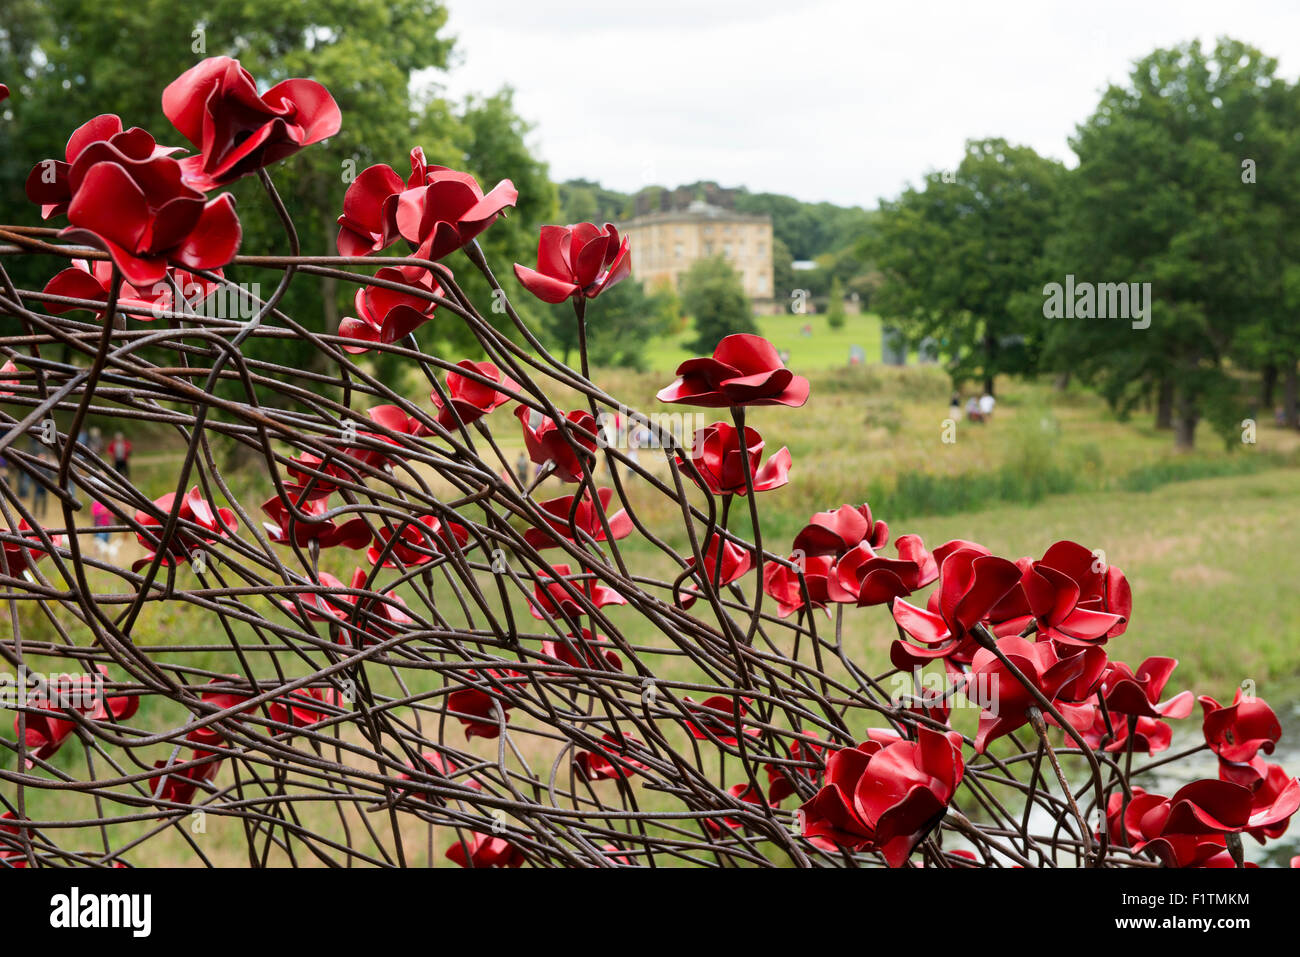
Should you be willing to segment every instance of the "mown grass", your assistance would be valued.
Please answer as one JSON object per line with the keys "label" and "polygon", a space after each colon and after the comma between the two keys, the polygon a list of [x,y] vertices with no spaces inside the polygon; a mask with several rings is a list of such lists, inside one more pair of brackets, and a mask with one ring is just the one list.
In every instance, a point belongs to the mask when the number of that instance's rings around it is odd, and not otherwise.
{"label": "mown grass", "polygon": [[[786,313],[755,317],[759,332],[781,350],[789,351],[791,366],[808,371],[819,371],[848,366],[851,348],[856,345],[864,350],[867,363],[880,363],[882,354],[880,319],[872,313],[848,314],[844,326],[838,330],[830,328],[826,315],[798,315]],[[696,354],[687,346],[694,338],[694,331],[688,322],[685,328],[676,334],[652,340],[644,350],[648,369],[670,371],[683,361]],[[803,335],[804,325],[811,326],[811,335]]]}

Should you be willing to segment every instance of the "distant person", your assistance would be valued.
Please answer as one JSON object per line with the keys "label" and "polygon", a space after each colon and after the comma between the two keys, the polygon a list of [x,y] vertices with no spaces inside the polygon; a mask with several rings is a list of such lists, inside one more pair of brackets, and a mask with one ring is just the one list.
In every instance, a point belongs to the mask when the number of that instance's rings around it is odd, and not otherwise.
{"label": "distant person", "polygon": [[979,408],[978,400],[973,395],[967,399],[965,408],[967,420],[974,422],[979,422],[983,421]]}
{"label": "distant person", "polygon": [[[627,457],[630,463],[634,466],[639,465],[639,452],[641,437],[641,429],[635,428],[628,432],[627,453]],[[630,473],[630,475],[635,475],[635,473]]]}
{"label": "distant person", "polygon": [[778,357],[783,364],[788,364],[790,362],[791,354],[788,349],[783,348],[778,351]]}
{"label": "distant person", "polygon": [[948,414],[949,418],[955,421],[959,421],[962,415],[962,410],[961,397],[959,392],[953,392],[950,399]]}
{"label": "distant person", "polygon": [[993,396],[989,391],[985,391],[979,400],[979,410],[982,420],[986,421],[991,419],[996,402]]}
{"label": "distant person", "polygon": [[516,460],[515,467],[517,477],[521,486],[527,487],[528,483],[529,461],[528,457],[522,450]]}
{"label": "distant person", "polygon": [[104,452],[105,445],[102,430],[97,426],[90,429],[87,445],[91,452],[98,457],[102,457]]}
{"label": "distant person", "polygon": [[111,511],[100,501],[96,500],[92,504],[92,510],[93,522],[96,529],[96,539],[102,550],[107,550],[110,541],[110,537],[107,528],[113,524]]}
{"label": "distant person", "polygon": [[108,452],[113,462],[115,470],[124,478],[129,478],[129,459],[132,452],[132,443],[124,437],[123,433],[119,431],[114,434],[113,440],[109,443]]}

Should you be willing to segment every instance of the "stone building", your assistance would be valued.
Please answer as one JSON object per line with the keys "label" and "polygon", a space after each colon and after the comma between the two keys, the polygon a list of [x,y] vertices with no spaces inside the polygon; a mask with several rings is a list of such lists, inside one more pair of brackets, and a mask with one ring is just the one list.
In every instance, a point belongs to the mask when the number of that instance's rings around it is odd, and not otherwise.
{"label": "stone building", "polygon": [[722,255],[740,275],[745,292],[759,310],[766,311],[773,302],[773,230],[770,216],[746,214],[698,200],[690,203],[684,208],[651,211],[619,225],[620,232],[629,237],[633,275],[649,286],[666,284],[676,288],[682,275],[699,259]]}

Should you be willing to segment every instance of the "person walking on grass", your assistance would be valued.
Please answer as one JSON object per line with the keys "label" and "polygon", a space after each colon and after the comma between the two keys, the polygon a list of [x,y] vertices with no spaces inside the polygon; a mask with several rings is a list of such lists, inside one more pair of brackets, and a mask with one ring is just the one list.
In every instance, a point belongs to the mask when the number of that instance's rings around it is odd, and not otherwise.
{"label": "person walking on grass", "polygon": [[132,443],[125,438],[122,432],[117,431],[108,447],[108,452],[113,462],[115,470],[124,478],[129,478],[129,460],[132,450]]}
{"label": "person walking on grass", "polygon": [[979,399],[979,409],[982,420],[987,421],[991,420],[996,402],[991,392],[985,391]]}

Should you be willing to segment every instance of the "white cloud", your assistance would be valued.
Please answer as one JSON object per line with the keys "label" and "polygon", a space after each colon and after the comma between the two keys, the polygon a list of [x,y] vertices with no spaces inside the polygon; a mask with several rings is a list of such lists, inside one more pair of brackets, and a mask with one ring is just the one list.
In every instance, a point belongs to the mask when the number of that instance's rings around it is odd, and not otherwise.
{"label": "white cloud", "polygon": [[534,143],[558,180],[582,176],[622,190],[708,179],[815,200],[872,205],[928,171],[956,163],[966,138],[998,135],[1069,162],[1068,137],[1094,107],[1105,83],[1123,79],[1130,61],[1160,46],[1230,34],[1278,58],[1282,74],[1292,78],[1300,61],[1300,7],[1292,3],[1133,2],[1051,3],[1040,0],[908,4],[834,0],[663,0],[646,4],[554,0],[449,0],[449,30],[459,38],[459,64],[444,81],[451,96],[514,86],[518,111],[535,124]]}

